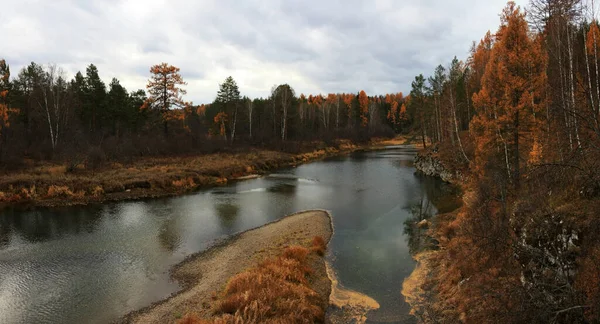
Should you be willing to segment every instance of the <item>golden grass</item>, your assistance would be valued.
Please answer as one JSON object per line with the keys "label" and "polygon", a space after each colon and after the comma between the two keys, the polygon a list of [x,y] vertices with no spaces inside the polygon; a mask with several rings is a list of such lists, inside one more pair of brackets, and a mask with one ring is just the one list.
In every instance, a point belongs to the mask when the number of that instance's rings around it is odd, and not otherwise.
{"label": "golden grass", "polygon": [[188,314],[177,322],[181,324],[262,323],[322,323],[325,319],[325,313],[319,295],[311,288],[309,278],[312,273],[309,263],[309,256],[312,251],[318,254],[325,245],[323,238],[314,238],[313,243],[313,248],[317,246],[317,250],[310,249],[300,246],[287,247],[279,257],[264,260],[256,267],[241,273],[231,278],[221,295],[216,295],[213,308],[214,318],[208,320],[199,318],[194,314]]}

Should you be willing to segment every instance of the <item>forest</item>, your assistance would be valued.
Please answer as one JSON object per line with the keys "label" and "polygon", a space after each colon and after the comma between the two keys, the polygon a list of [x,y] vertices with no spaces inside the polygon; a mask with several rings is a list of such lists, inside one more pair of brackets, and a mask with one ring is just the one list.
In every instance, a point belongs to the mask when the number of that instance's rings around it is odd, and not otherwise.
{"label": "forest", "polygon": [[363,91],[354,94],[298,95],[289,84],[273,86],[270,97],[252,99],[242,95],[234,78],[228,77],[221,85],[214,102],[198,105],[183,100],[187,90],[179,68],[163,63],[151,67],[146,92],[142,89],[130,92],[115,78],[107,85],[103,82],[95,65],[89,64],[84,73],[78,72],[72,80],[67,80],[66,73],[56,64],[43,65],[33,62],[19,71],[16,77],[12,77],[8,63],[0,59],[0,165],[5,169],[18,168],[23,159],[38,161],[66,161],[71,164],[97,165],[107,161],[127,161],[143,156],[165,156],[169,155],[218,152],[236,147],[253,146],[292,151],[302,142],[343,138],[355,141],[364,141],[374,136],[392,136],[397,132],[407,132],[416,113],[407,109],[408,100],[401,93],[376,96],[369,96]]}
{"label": "forest", "polygon": [[412,83],[411,104],[419,113],[413,127],[421,137],[429,155],[438,160],[455,175],[453,181],[462,186],[464,204],[457,212],[441,216],[431,233],[438,243],[438,248],[421,255],[419,260],[428,266],[420,287],[428,298],[412,306],[425,322],[568,323],[600,322],[600,248],[598,214],[600,207],[600,31],[592,3],[586,4],[577,0],[532,0],[524,10],[511,1],[502,11],[498,31],[488,33],[471,47],[469,57],[463,62],[454,58],[447,67],[440,65],[428,79],[419,74]]}

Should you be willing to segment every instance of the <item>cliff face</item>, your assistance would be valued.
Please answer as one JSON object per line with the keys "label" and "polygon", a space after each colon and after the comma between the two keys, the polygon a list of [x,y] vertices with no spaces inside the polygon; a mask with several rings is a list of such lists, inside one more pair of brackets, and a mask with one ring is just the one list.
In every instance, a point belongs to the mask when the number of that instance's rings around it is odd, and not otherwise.
{"label": "cliff face", "polygon": [[420,152],[416,155],[414,165],[417,170],[421,173],[428,176],[440,177],[443,181],[451,183],[462,178],[461,174],[456,174],[450,170],[446,168],[438,158],[429,151]]}

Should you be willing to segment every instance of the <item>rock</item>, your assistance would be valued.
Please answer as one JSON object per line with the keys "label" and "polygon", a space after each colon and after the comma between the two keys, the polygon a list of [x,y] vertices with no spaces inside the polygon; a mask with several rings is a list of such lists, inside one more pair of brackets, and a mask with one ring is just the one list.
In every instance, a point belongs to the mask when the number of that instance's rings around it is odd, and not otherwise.
{"label": "rock", "polygon": [[[441,178],[444,182],[452,182],[457,177],[451,171],[446,169],[440,161],[429,152],[421,153],[423,152],[417,154],[414,164],[415,168],[424,175],[437,177]],[[459,179],[461,175],[457,175]]]}

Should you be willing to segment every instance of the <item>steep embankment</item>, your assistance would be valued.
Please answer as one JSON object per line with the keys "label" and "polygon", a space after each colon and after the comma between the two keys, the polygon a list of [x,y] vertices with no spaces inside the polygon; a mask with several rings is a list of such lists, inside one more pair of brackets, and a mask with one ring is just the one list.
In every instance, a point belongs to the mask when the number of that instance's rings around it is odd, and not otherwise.
{"label": "steep embankment", "polygon": [[464,181],[463,176],[461,172],[453,170],[445,165],[436,153],[431,150],[421,150],[416,156],[414,161],[414,165],[417,170],[418,171],[423,174],[429,176],[437,177],[441,179],[446,182],[453,183],[459,181]]}

